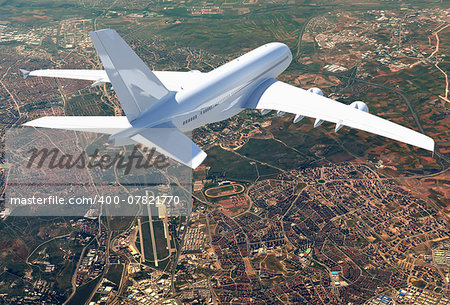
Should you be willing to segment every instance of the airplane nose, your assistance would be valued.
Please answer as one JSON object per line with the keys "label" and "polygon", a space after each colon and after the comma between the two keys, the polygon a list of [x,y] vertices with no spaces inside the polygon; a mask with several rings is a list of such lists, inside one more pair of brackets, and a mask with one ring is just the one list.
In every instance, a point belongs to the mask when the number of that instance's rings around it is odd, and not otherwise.
{"label": "airplane nose", "polygon": [[274,49],[287,49],[289,50],[288,46],[283,43],[279,42],[273,42],[266,44],[266,46],[271,47]]}
{"label": "airplane nose", "polygon": [[287,54],[291,55],[291,52],[289,48],[286,44],[279,42],[272,42],[274,49],[276,49],[280,51],[283,55],[284,56],[288,55]]}

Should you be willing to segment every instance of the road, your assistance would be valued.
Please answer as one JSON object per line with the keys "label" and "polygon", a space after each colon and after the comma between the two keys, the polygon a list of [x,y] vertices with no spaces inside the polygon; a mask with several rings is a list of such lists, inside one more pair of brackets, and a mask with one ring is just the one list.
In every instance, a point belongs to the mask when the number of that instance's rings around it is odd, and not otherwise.
{"label": "road", "polygon": [[178,262],[179,258],[181,254],[184,243],[185,237],[187,230],[187,229],[190,225],[190,216],[187,216],[186,221],[185,229],[182,236],[181,240],[174,259],[173,261],[173,265],[171,275],[171,283],[172,293],[175,294],[174,278],[175,278],[176,269]]}
{"label": "road", "polygon": [[299,35],[297,44],[295,58],[298,59],[302,53],[302,49],[303,35],[309,23],[315,16],[312,16],[309,18],[304,22]]}
{"label": "road", "polygon": [[[16,109],[18,112],[19,117],[23,116],[22,115],[19,104],[16,99],[13,95],[9,90],[2,80],[0,80],[0,84],[2,85],[5,90],[9,95],[13,101],[15,105]],[[4,75],[3,78],[8,72],[10,68],[10,66]]]}
{"label": "road", "polygon": [[75,294],[77,286],[76,285],[76,278],[77,272],[82,261],[85,251],[87,248],[95,239],[91,239],[91,241],[83,247],[83,248],[76,266],[75,269],[75,271],[72,276],[72,282],[71,280],[72,287],[72,291],[70,295],[63,304],[64,305],[66,305],[71,299]]}

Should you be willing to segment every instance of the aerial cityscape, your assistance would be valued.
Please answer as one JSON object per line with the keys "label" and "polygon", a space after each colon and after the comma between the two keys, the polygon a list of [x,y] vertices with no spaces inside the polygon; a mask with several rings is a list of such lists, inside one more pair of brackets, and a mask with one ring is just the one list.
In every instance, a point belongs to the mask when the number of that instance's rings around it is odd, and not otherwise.
{"label": "aerial cityscape", "polygon": [[[0,99],[2,148],[0,214],[0,304],[426,304],[450,304],[450,230],[449,126],[450,8],[446,1],[394,0],[270,0],[102,1],[0,0]],[[104,69],[88,33],[107,28],[114,29],[154,71],[209,71],[264,44],[277,41],[287,45],[294,56],[291,65],[277,80],[306,89],[317,86],[328,97],[346,104],[361,100],[368,105],[371,113],[431,137],[436,143],[435,153],[366,132],[345,127],[337,133],[334,124],[326,122],[316,129],[312,118],[293,124],[294,115],[248,109],[231,118],[195,129],[191,139],[209,156],[192,173],[192,214],[184,216],[141,215],[127,216],[14,216],[6,205],[8,188],[16,169],[6,163],[8,132],[27,122],[46,116],[123,116],[124,111],[111,85],[103,83],[93,86],[91,81],[43,77],[24,78],[19,69]]]}

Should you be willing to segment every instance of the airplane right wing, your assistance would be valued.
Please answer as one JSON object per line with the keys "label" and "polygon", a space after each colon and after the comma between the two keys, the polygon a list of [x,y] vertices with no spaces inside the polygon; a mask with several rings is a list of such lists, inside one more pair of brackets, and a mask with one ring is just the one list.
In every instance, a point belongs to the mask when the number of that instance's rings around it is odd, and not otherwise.
{"label": "airplane right wing", "polygon": [[323,96],[309,92],[303,89],[272,79],[257,88],[249,98],[246,108],[257,109],[271,109],[296,114],[300,117],[306,116],[307,117],[316,118],[316,126],[320,125],[322,121],[328,121],[336,124],[335,131],[338,131],[342,126],[346,126],[358,129],[419,147],[433,152],[435,144],[433,139],[425,135],[389,121],[358,109],[354,108]]}

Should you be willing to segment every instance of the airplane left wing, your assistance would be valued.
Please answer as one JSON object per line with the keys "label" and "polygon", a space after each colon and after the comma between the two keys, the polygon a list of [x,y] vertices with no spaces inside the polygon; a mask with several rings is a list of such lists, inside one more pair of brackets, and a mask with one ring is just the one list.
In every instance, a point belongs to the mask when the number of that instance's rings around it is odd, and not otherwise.
{"label": "airplane left wing", "polygon": [[64,78],[73,79],[94,81],[93,86],[103,83],[110,82],[105,70],[81,70],[83,69],[78,70],[60,69],[45,69],[41,70],[29,71],[22,69],[19,70],[23,73],[24,80],[30,76],[52,77],[59,78]]}
{"label": "airplane left wing", "polygon": [[267,81],[258,87],[249,98],[246,108],[256,109],[277,110],[281,112],[287,112],[307,117],[316,118],[316,127],[323,121],[327,121],[335,123],[336,127],[335,131],[338,131],[342,126],[346,126],[383,136],[392,139],[419,147],[433,152],[435,143],[433,139],[425,135],[376,116],[325,97],[285,83],[272,79]]}
{"label": "airplane left wing", "polygon": [[42,117],[23,124],[23,126],[55,129],[79,131],[94,132],[108,134],[113,134],[131,127],[131,125],[125,116],[50,116],[46,117]]}
{"label": "airplane left wing", "polygon": [[[72,79],[93,81],[92,87],[104,83],[109,83],[110,81],[105,70],[86,70],[78,69],[80,70],[58,69],[46,69],[30,71],[20,69],[25,79],[31,76],[62,78]],[[178,91],[181,89],[185,89],[197,84],[203,80],[206,74],[196,70],[186,72],[176,71],[153,71],[153,72],[166,88],[172,91]]]}

